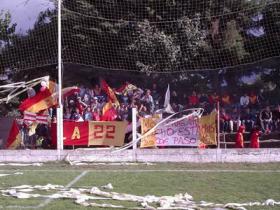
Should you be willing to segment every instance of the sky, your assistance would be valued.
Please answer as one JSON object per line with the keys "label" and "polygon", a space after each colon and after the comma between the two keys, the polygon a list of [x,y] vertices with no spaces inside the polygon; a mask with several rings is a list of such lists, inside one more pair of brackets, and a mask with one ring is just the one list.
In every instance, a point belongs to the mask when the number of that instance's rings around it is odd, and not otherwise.
{"label": "sky", "polygon": [[32,29],[36,21],[38,16],[41,11],[44,11],[49,8],[54,8],[54,4],[49,0],[0,0],[0,11],[2,10],[7,11],[7,10],[11,13],[12,19],[12,23],[17,23],[16,32],[16,33],[25,34],[28,29]]}

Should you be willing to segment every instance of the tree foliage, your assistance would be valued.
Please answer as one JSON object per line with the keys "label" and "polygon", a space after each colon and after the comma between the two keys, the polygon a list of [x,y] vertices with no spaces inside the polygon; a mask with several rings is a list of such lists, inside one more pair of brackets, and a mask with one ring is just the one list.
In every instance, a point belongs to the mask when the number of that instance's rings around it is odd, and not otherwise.
{"label": "tree foliage", "polygon": [[11,45],[12,44],[12,40],[15,35],[15,32],[16,24],[12,24],[11,21],[11,14],[8,12],[0,11],[0,73],[3,68],[1,68],[2,60],[3,60],[2,56],[2,52],[4,48]]}
{"label": "tree foliage", "polygon": [[[280,55],[280,22],[280,1],[274,0],[174,0],[64,0],[62,13],[63,59],[64,63],[72,63],[83,64],[106,69],[117,69],[147,72],[169,72],[205,69],[214,69],[225,68],[253,62]],[[34,28],[25,35],[14,38],[12,45],[5,48],[2,58],[2,66],[14,66],[21,69],[57,63],[57,10],[49,10],[41,14]],[[259,37],[250,35],[246,32],[253,27],[263,27],[265,34]],[[254,22],[252,18],[260,14],[264,17],[260,20]]]}
{"label": "tree foliage", "polygon": [[12,41],[12,45],[6,46],[2,52],[3,62],[4,67],[11,67],[21,69],[25,69],[43,66],[46,65],[57,64],[57,16],[55,15],[55,11],[51,10],[45,10],[47,11],[41,12],[34,26],[34,28],[27,31],[27,34],[18,34],[13,36]]}

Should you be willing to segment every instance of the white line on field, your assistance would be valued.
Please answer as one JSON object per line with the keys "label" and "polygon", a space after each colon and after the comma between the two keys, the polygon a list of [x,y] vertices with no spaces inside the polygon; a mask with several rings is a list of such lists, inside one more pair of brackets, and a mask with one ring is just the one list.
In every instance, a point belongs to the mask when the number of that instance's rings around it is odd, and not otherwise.
{"label": "white line on field", "polygon": [[[210,173],[280,173],[280,170],[260,170],[256,169],[252,170],[248,170],[236,169],[237,170],[231,169],[87,169],[87,172],[95,172],[99,173],[106,172],[119,172],[136,173],[157,172],[190,172],[199,173],[203,172]],[[7,172],[13,172],[17,171],[24,172],[73,172],[82,171],[82,169],[69,170],[65,169],[37,169],[33,170],[32,169],[28,170],[0,170],[0,171]]]}
{"label": "white line on field", "polygon": [[[10,208],[27,209],[37,209],[42,208],[46,206],[56,198],[49,198],[47,199],[43,202],[36,206],[5,206],[7,207],[0,206],[0,208]],[[71,187],[72,186],[83,177],[89,172],[87,171],[83,171],[81,174],[76,177],[70,182],[65,186],[65,189],[67,189]]]}
{"label": "white line on field", "polygon": [[[83,172],[74,179],[69,183],[67,184],[65,188],[67,189],[71,187],[72,186],[84,176],[86,175],[88,171],[85,171]],[[54,200],[54,198],[48,198],[48,199],[44,201],[44,202],[37,206],[37,208],[41,208],[44,207]]]}

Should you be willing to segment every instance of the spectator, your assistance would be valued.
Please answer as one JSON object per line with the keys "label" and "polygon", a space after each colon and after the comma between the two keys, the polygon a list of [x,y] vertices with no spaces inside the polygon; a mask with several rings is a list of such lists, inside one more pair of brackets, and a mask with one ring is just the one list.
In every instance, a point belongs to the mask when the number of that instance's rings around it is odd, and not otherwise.
{"label": "spectator", "polygon": [[207,95],[204,93],[203,92],[199,98],[199,102],[200,106],[205,107],[203,108],[207,107],[207,106],[209,103]]}
{"label": "spectator", "polygon": [[95,84],[93,90],[93,91],[94,96],[98,97],[96,96],[101,96],[102,94],[102,90],[99,84]]}
{"label": "spectator", "polygon": [[221,100],[221,105],[226,108],[228,108],[229,107],[231,103],[231,99],[229,94],[226,92],[222,95]]}
{"label": "spectator", "polygon": [[250,131],[254,126],[256,123],[256,119],[257,121],[256,115],[249,109],[251,108],[246,108],[241,114],[241,121],[242,125],[244,125],[246,129],[246,130]]}
{"label": "spectator", "polygon": [[278,104],[278,105],[274,111],[272,112],[273,118],[273,120],[274,130],[280,132],[280,104]]}
{"label": "spectator", "polygon": [[210,105],[214,105],[218,103],[220,100],[219,94],[218,96],[216,92],[215,92],[209,95],[209,101]]}
{"label": "spectator", "polygon": [[153,97],[151,95],[151,91],[148,89],[147,89],[145,94],[142,98],[142,100],[141,98],[142,102],[146,105],[146,109],[147,107],[151,113],[152,111],[153,113],[155,105],[154,102]]}
{"label": "spectator", "polygon": [[266,104],[267,101],[265,91],[264,93],[264,89],[260,89],[260,91],[258,97],[259,102],[260,106],[264,106],[262,105]]}
{"label": "spectator", "polygon": [[91,99],[89,94],[85,93],[83,97],[83,101],[82,99],[83,103],[84,103],[88,106],[90,106],[91,102]]}
{"label": "spectator", "polygon": [[85,89],[84,85],[76,85],[79,86],[79,91],[80,89],[79,94],[79,95],[82,99],[83,98],[86,92],[86,87]]}
{"label": "spectator", "polygon": [[119,119],[123,121],[126,120],[127,120],[128,116],[128,106],[124,104],[121,104],[121,105],[119,109],[119,114],[118,112],[119,115]]}
{"label": "spectator", "polygon": [[150,116],[150,113],[149,115],[147,107],[142,104],[141,103],[139,110],[138,109],[139,116],[144,117],[145,118]]}
{"label": "spectator", "polygon": [[133,90],[133,99],[136,99],[140,100],[142,95],[143,95],[144,91],[142,89],[138,88],[138,89]]}
{"label": "spectator", "polygon": [[127,93],[123,94],[121,96],[121,102],[126,105],[130,104],[129,103],[129,97]]}
{"label": "spectator", "polygon": [[72,111],[70,119],[74,121],[79,122],[83,121],[82,115],[79,113],[79,109],[77,107],[76,109]]}
{"label": "spectator", "polygon": [[231,99],[232,107],[239,108],[240,106],[240,96],[237,94],[236,93],[232,93],[231,95]]}
{"label": "spectator", "polygon": [[174,103],[172,103],[171,106],[173,111],[175,112],[179,112],[180,110],[180,108],[178,104]]}
{"label": "spectator", "polygon": [[159,108],[159,106],[161,98],[160,94],[158,90],[157,85],[156,83],[153,83],[152,90],[151,89],[151,94],[154,100],[155,106],[155,110],[158,110]]}
{"label": "spectator", "polygon": [[266,106],[266,108],[260,112],[260,121],[262,129],[263,132],[270,133],[272,126],[272,113],[269,106]]}
{"label": "spectator", "polygon": [[71,112],[69,108],[67,106],[65,109],[65,113],[64,111],[63,116],[64,119],[69,120],[71,117]]}
{"label": "spectator", "polygon": [[93,109],[93,115],[92,113],[93,117],[93,120],[96,121],[101,121],[101,118],[102,114],[100,109],[96,108]]}
{"label": "spectator", "polygon": [[191,96],[189,96],[188,101],[189,101],[189,105],[190,107],[194,107],[198,106],[199,102],[199,97],[198,99],[196,91],[193,91]]}
{"label": "spectator", "polygon": [[186,108],[186,106],[189,102],[188,101],[188,95],[185,93],[183,93],[182,97],[180,94],[179,100],[179,104],[180,104]]}
{"label": "spectator", "polygon": [[87,104],[82,101],[80,96],[79,98],[78,96],[76,104],[76,108],[78,108],[79,112],[80,115],[83,116],[85,108],[87,107]]}
{"label": "spectator", "polygon": [[179,99],[178,95],[176,91],[172,91],[170,98],[170,103],[173,104],[174,103],[178,105],[179,103]]}
{"label": "spectator", "polygon": [[258,105],[259,102],[258,97],[254,91],[251,91],[250,95],[249,96],[249,107],[252,109],[257,109]]}
{"label": "spectator", "polygon": [[244,93],[240,98],[240,104],[241,108],[246,108],[249,104],[249,95],[248,97],[247,93]]}
{"label": "spectator", "polygon": [[230,117],[226,112],[227,111],[223,108],[222,107],[220,114],[220,125],[222,132],[227,132],[229,131],[229,127]]}
{"label": "spectator", "polygon": [[87,107],[85,112],[84,113],[84,120],[87,121],[92,121],[93,119],[93,114],[91,108],[92,107]]}
{"label": "spectator", "polygon": [[[241,124],[240,115],[240,111],[236,108],[234,108],[231,113],[230,115],[230,119],[229,124],[230,132],[237,131],[237,130],[240,126]],[[237,129],[234,129],[235,128]]]}
{"label": "spectator", "polygon": [[259,139],[260,133],[260,129],[258,127],[254,127],[252,130],[250,138],[250,148],[260,148]]}
{"label": "spectator", "polygon": [[243,134],[245,130],[245,128],[242,124],[239,128],[237,134],[236,132],[235,144],[235,148],[244,148],[244,139]]}

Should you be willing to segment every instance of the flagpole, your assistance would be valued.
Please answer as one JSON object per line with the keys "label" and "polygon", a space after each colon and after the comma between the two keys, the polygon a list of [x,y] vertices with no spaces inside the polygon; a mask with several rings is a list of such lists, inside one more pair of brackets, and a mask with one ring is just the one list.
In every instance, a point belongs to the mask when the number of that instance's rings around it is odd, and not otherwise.
{"label": "flagpole", "polygon": [[62,95],[62,51],[61,26],[61,12],[62,0],[58,0],[58,99],[57,118],[57,149],[58,159],[61,160],[61,152],[63,149],[63,114]]}
{"label": "flagpole", "polygon": [[132,108],[132,137],[133,147],[133,151],[134,161],[137,161],[136,151],[137,149],[137,140],[136,142],[137,136],[137,112],[136,108]]}

